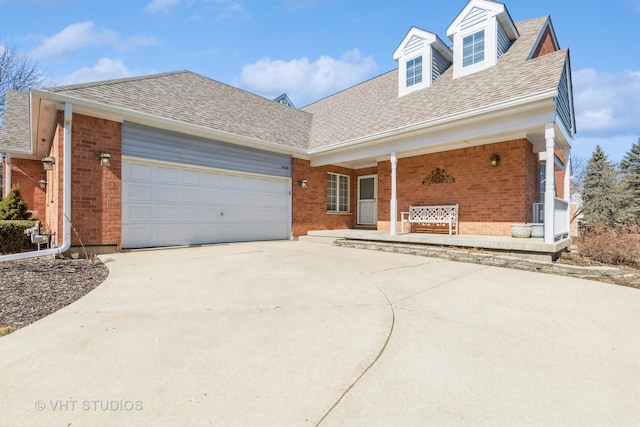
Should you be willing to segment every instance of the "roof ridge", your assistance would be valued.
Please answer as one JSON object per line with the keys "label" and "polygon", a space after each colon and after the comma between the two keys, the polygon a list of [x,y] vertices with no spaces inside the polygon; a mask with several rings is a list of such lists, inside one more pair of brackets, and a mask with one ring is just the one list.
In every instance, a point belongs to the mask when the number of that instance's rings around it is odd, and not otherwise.
{"label": "roof ridge", "polygon": [[93,87],[105,86],[122,83],[136,81],[153,79],[173,75],[185,74],[186,73],[197,74],[187,70],[176,71],[152,74],[141,76],[128,77],[122,78],[105,80],[66,85],[49,87],[44,89],[54,92],[72,90]]}

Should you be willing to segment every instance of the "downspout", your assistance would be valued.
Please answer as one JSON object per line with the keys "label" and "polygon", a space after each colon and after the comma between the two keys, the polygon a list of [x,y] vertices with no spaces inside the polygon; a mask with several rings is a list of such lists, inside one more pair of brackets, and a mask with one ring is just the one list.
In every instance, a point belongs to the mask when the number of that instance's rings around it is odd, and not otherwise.
{"label": "downspout", "polygon": [[4,169],[5,181],[3,187],[3,194],[0,196],[4,197],[8,195],[11,188],[11,153],[5,153],[4,156],[5,161],[4,165]]}
{"label": "downspout", "polygon": [[64,112],[63,154],[63,241],[62,246],[44,250],[0,256],[0,262],[53,255],[58,255],[67,251],[71,245],[71,225],[70,221],[71,215],[71,151],[72,134],[71,130],[72,126],[72,105],[69,103],[65,103]]}

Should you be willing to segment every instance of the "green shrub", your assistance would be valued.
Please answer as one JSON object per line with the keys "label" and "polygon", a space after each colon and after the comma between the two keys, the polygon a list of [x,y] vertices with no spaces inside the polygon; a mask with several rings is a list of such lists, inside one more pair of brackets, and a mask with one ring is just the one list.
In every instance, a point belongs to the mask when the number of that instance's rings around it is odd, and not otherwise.
{"label": "green shrub", "polygon": [[17,220],[4,221],[0,220],[0,254],[10,254],[34,250],[34,246],[31,242],[29,236],[24,233],[24,230],[34,225],[36,221],[22,220]]}
{"label": "green shrub", "polygon": [[23,200],[18,186],[14,186],[6,197],[0,203],[0,220],[26,220],[30,219],[31,215],[28,211],[29,209],[27,203]]}
{"label": "green shrub", "polygon": [[640,267],[640,236],[638,227],[612,229],[614,228],[596,228],[584,230],[577,242],[580,255],[601,263],[613,265],[626,265],[634,267]]}

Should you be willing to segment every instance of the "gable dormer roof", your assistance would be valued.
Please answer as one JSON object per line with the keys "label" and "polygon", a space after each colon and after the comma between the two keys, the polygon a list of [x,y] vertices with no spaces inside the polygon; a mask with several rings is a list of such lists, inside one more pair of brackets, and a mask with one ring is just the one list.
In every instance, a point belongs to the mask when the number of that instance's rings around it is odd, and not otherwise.
{"label": "gable dormer roof", "polygon": [[422,46],[422,43],[433,46],[437,51],[448,59],[452,61],[452,54],[449,48],[440,37],[435,34],[414,26],[409,31],[394,53],[393,56],[394,60],[398,60],[403,56]]}
{"label": "gable dormer roof", "polygon": [[496,17],[502,28],[505,32],[508,38],[513,41],[519,37],[518,31],[504,3],[488,0],[470,0],[447,29],[447,35],[452,41],[456,33],[471,27],[490,18]]}

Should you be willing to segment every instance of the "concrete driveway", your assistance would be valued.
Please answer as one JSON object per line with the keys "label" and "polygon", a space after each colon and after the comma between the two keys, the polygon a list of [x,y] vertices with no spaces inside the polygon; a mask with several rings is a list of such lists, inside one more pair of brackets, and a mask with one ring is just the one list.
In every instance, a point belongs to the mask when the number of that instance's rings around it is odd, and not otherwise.
{"label": "concrete driveway", "polygon": [[0,340],[0,426],[182,426],[308,426],[512,425],[640,426],[640,290],[594,282],[406,255],[356,250],[302,242],[266,242],[126,253],[102,257],[112,271],[106,282],[79,301],[50,316]]}

